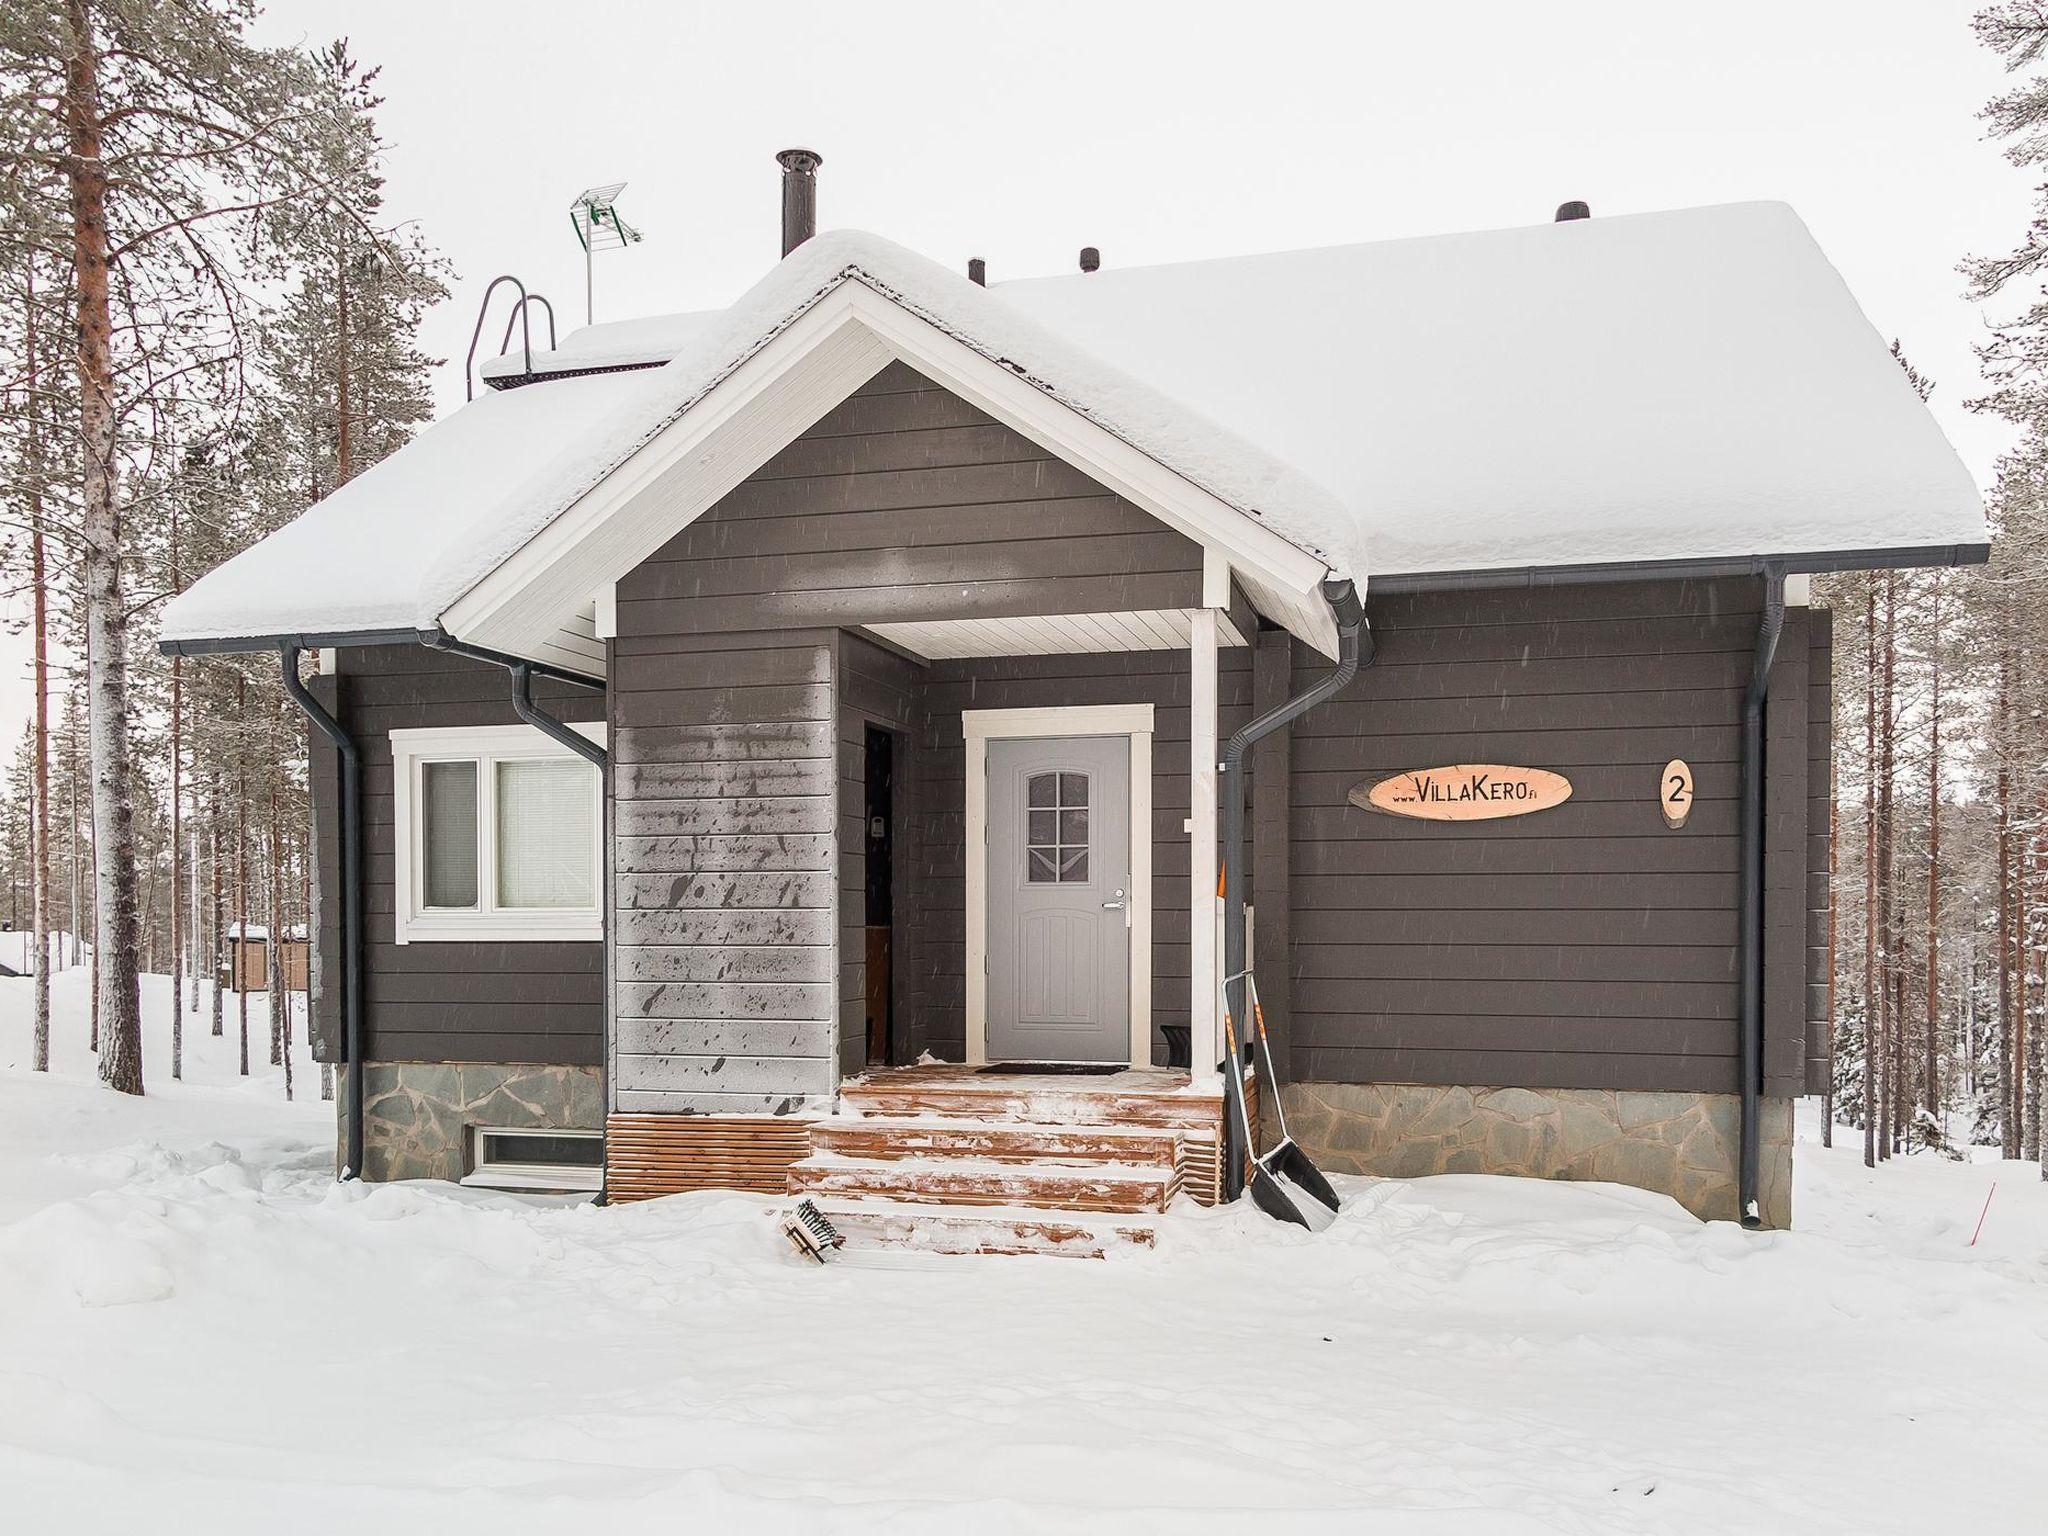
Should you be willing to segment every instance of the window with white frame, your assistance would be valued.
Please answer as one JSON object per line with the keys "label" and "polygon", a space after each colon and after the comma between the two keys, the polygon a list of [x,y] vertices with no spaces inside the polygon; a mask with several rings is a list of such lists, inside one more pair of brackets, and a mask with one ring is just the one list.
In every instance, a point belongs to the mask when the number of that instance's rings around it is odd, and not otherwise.
{"label": "window with white frame", "polygon": [[[529,725],[393,731],[396,849],[396,942],[601,939],[602,781],[597,768]],[[573,728],[601,742],[602,725],[578,725]]]}
{"label": "window with white frame", "polygon": [[461,1182],[470,1185],[519,1190],[592,1191],[602,1187],[603,1145],[600,1132],[583,1130],[472,1126],[470,1130],[470,1169]]}

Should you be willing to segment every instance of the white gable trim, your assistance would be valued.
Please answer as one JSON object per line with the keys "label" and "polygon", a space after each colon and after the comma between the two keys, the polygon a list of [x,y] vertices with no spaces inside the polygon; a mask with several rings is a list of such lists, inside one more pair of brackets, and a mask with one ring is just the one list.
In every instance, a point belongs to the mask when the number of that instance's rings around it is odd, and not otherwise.
{"label": "white gable trim", "polygon": [[442,626],[462,640],[515,654],[531,654],[602,588],[632,570],[894,359],[907,363],[1226,560],[1261,610],[1328,654],[1335,653],[1334,622],[1317,592],[1326,564],[952,335],[910,312],[853,275],[826,293],[449,608]]}

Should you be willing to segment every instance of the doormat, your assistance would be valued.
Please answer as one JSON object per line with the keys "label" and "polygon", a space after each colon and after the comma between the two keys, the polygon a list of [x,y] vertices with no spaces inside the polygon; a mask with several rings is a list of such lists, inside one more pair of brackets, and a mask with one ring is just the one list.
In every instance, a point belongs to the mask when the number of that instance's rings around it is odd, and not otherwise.
{"label": "doormat", "polygon": [[1118,1074],[1129,1069],[1124,1065],[1117,1063],[1002,1063],[987,1065],[977,1070],[979,1075],[1015,1075],[1098,1076]]}

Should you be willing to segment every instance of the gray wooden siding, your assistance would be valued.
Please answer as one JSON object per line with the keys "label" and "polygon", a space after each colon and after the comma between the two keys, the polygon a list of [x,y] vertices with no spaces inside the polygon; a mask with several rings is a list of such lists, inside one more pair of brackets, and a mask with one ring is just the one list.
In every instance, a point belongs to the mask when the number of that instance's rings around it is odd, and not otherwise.
{"label": "gray wooden siding", "polygon": [[[1299,1079],[1732,1091],[1736,1085],[1737,812],[1740,708],[1760,607],[1756,583],[1631,585],[1402,597],[1371,604],[1379,657],[1347,691],[1292,728],[1292,1067]],[[1803,613],[1797,640],[1780,653],[1777,698],[1778,773],[1795,766],[1796,791],[1777,800],[1775,879],[1795,883],[1766,997],[1773,1091],[1796,1092],[1807,1020],[1809,869],[1806,705],[1810,659]],[[1557,769],[1574,781],[1567,805],[1529,818],[1464,824],[1421,823],[1361,811],[1346,800],[1352,786],[1409,768],[1462,761],[1496,761]],[[1699,800],[1685,829],[1665,828],[1657,803],[1657,773],[1672,756],[1692,764]],[[1295,646],[1297,688],[1323,665]]]}
{"label": "gray wooden siding", "polygon": [[618,589],[620,633],[655,636],[819,626],[854,627],[872,622],[1177,608],[1199,604],[1201,559],[1197,545],[902,364],[893,363],[638,568]]}
{"label": "gray wooden siding", "polygon": [[[394,784],[389,732],[395,729],[516,724],[507,674],[499,668],[419,647],[392,646],[342,650],[339,676],[317,679],[318,688],[358,743],[363,757],[366,1052],[369,1060],[391,1062],[484,1062],[595,1065],[600,1059],[604,1032],[601,942],[396,943]],[[311,739],[319,913],[314,1036],[320,1060],[341,1060],[341,1020],[331,978],[340,973],[338,758],[321,737]],[[534,694],[544,707],[573,722],[603,718],[603,697],[592,691],[539,683]]]}
{"label": "gray wooden siding", "polygon": [[836,1086],[837,903],[836,634],[826,629],[681,638],[630,630],[627,619],[650,611],[622,604],[610,693],[614,824],[612,964],[615,1019],[611,1102],[619,1112],[783,1112]]}

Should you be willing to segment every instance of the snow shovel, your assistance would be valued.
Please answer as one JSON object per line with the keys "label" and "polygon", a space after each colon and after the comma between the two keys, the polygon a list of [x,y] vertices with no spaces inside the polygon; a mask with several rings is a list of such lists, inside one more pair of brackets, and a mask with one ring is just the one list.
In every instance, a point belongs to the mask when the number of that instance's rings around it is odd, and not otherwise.
{"label": "snow shovel", "polygon": [[[1252,974],[1247,970],[1224,979],[1223,1008],[1239,1117],[1248,1153],[1253,1156],[1253,1176],[1249,1187],[1255,1203],[1273,1217],[1307,1226],[1311,1225],[1294,1195],[1295,1190],[1317,1202],[1335,1215],[1342,1205],[1332,1186],[1301,1147],[1293,1141],[1287,1126],[1269,1041]],[[1259,1047],[1264,1081],[1273,1086],[1269,1096],[1279,1132],[1279,1142],[1263,1157],[1257,1156],[1252,1141],[1242,1075],[1228,1003],[1228,984],[1235,980],[1242,980]],[[1284,1211],[1274,1207],[1284,1203]]]}

